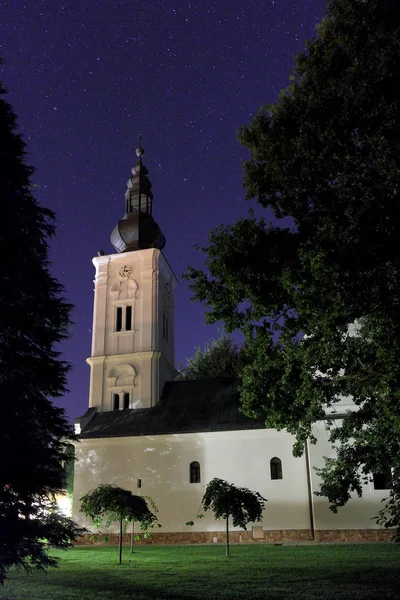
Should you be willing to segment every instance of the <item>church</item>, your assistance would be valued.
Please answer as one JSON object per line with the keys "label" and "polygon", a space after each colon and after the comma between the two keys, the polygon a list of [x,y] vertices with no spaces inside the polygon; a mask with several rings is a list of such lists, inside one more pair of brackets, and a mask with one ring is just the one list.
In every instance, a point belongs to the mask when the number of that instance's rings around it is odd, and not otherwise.
{"label": "church", "polygon": [[[94,525],[80,512],[80,497],[101,484],[113,484],[151,498],[157,507],[160,528],[151,533],[148,543],[216,543],[225,541],[225,522],[215,520],[211,512],[196,520],[207,483],[216,477],[258,492],[267,499],[262,521],[248,525],[247,531],[232,528],[232,542],[361,541],[390,540],[391,532],[377,525],[373,518],[381,508],[381,500],[388,496],[388,481],[376,473],[364,488],[362,497],[355,496],[334,515],[327,500],[315,495],[320,486],[314,467],[323,467],[325,457],[334,456],[323,421],[315,425],[316,444],[307,446],[301,458],[292,456],[293,437],[286,432],[266,428],[264,422],[248,418],[240,412],[238,381],[207,380],[175,381],[174,354],[174,292],[177,281],[163,251],[166,240],[153,215],[153,196],[147,170],[142,161],[143,147],[136,150],[138,161],[132,172],[125,195],[125,214],[111,233],[111,242],[116,252],[107,256],[101,253],[92,260],[95,268],[93,320],[91,355],[87,360],[90,367],[89,407],[86,413],[75,420],[75,431],[79,439],[75,444],[75,464],[72,518],[95,533]],[[327,418],[337,423],[352,406],[351,400],[343,400]],[[115,542],[114,529],[110,528],[110,542]],[[88,543],[90,534],[80,541]],[[194,527],[185,524],[193,520]]]}

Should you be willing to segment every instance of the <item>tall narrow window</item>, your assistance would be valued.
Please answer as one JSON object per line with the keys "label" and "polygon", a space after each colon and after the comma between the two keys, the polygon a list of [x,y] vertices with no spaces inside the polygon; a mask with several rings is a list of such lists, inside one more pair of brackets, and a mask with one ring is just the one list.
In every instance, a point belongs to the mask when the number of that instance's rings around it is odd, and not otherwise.
{"label": "tall narrow window", "polygon": [[129,407],[129,393],[125,392],[124,394],[123,403],[123,407],[124,409],[128,409]]}
{"label": "tall narrow window", "polygon": [[163,315],[163,338],[167,340],[168,342],[168,319],[164,313]]}
{"label": "tall narrow window", "polygon": [[119,394],[114,394],[113,397],[113,404],[114,410],[119,410]]}
{"label": "tall narrow window", "polygon": [[126,309],[126,323],[125,328],[128,332],[129,331],[132,329],[132,306],[127,306]]}
{"label": "tall narrow window", "polygon": [[380,473],[373,473],[373,484],[375,490],[387,490],[392,488],[392,474],[390,469]]}
{"label": "tall narrow window", "polygon": [[271,459],[270,463],[270,467],[271,479],[274,480],[282,479],[282,463],[280,459],[276,457],[275,457]]}
{"label": "tall narrow window", "polygon": [[121,331],[122,327],[122,307],[117,307],[116,310],[116,332]]}
{"label": "tall narrow window", "polygon": [[200,466],[199,462],[195,461],[191,463],[190,464],[190,483],[200,483]]}

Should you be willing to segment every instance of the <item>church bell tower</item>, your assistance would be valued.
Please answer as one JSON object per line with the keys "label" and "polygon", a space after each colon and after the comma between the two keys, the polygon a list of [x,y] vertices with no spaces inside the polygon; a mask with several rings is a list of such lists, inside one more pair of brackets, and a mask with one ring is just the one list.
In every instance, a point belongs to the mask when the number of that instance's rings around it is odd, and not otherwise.
{"label": "church bell tower", "polygon": [[153,199],[148,171],[142,162],[143,149],[140,145],[135,152],[139,160],[132,170],[125,195],[125,214],[111,233],[111,242],[116,250],[115,254],[97,256],[92,260],[96,270],[94,285],[94,303],[91,356],[87,360],[91,370],[90,377],[89,408],[94,407],[100,412],[151,407],[158,402],[164,383],[175,378],[174,359],[174,293],[176,279],[162,252],[166,240],[152,215]]}

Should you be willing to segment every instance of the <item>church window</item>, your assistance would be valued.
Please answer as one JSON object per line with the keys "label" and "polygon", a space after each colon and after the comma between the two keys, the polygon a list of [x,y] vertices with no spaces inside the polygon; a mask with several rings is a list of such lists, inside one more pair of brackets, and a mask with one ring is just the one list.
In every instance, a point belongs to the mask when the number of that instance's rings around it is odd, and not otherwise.
{"label": "church window", "polygon": [[163,338],[168,341],[168,319],[164,313],[163,316]]}
{"label": "church window", "polygon": [[119,410],[119,394],[114,394],[113,397],[113,404],[114,410]]}
{"label": "church window", "polygon": [[125,392],[124,394],[123,401],[123,407],[124,409],[128,409],[129,407],[129,393]]}
{"label": "church window", "polygon": [[137,488],[141,488],[142,486],[142,482],[141,478],[138,478],[137,481]]}
{"label": "church window", "polygon": [[276,457],[275,457],[271,459],[270,463],[270,467],[271,479],[274,480],[282,479],[282,463],[280,459]]}
{"label": "church window", "polygon": [[126,330],[129,331],[132,329],[132,306],[127,306],[126,309]]}
{"label": "church window", "polygon": [[116,310],[116,330],[117,332],[121,331],[122,327],[122,307],[117,307]]}
{"label": "church window", "polygon": [[378,473],[373,473],[373,484],[375,490],[387,490],[392,488],[392,474],[390,469],[386,470],[386,471]]}
{"label": "church window", "polygon": [[115,330],[116,332],[127,331],[131,331],[133,326],[133,307],[130,305],[124,307],[120,306],[116,306],[116,315]]}
{"label": "church window", "polygon": [[200,466],[199,462],[195,461],[190,463],[190,483],[200,483],[201,479],[200,478]]}

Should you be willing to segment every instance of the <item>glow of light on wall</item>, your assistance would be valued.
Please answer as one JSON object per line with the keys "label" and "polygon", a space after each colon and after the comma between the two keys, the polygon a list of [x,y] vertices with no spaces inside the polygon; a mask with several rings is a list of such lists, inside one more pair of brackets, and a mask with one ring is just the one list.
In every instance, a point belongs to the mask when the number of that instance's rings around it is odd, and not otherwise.
{"label": "glow of light on wall", "polygon": [[71,517],[72,511],[71,499],[69,497],[65,496],[59,496],[57,499],[56,503],[57,503],[58,510],[63,516],[67,517]]}

